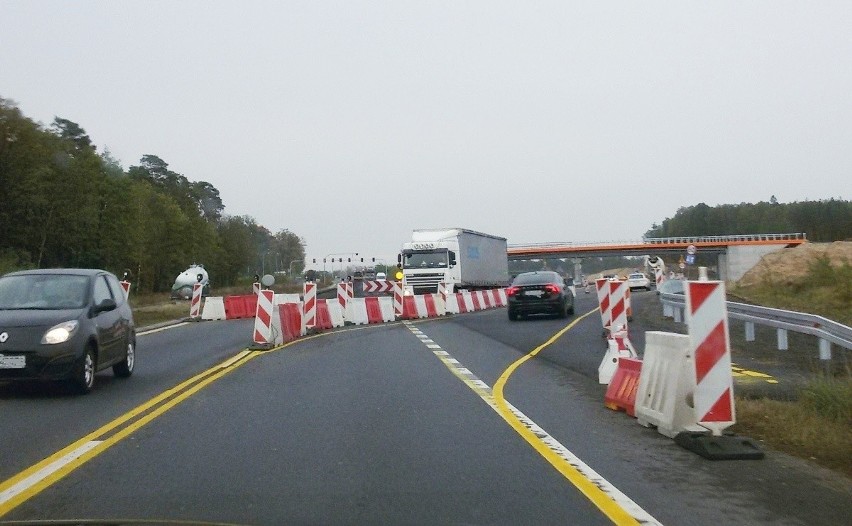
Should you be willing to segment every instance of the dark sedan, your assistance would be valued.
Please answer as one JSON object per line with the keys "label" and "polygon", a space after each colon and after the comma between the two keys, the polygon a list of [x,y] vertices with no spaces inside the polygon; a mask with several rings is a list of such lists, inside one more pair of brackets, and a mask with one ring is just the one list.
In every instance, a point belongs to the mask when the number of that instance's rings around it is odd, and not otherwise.
{"label": "dark sedan", "polygon": [[135,328],[131,309],[118,279],[111,273],[101,270],[77,269],[48,269],[14,272],[0,278],[0,380],[68,380],[80,393],[87,393],[93,388],[95,372],[111,366],[117,377],[128,377],[132,374],[135,362]]}
{"label": "dark sedan", "polygon": [[514,321],[521,317],[532,314],[554,314],[563,318],[574,314],[574,295],[562,277],[558,273],[550,271],[538,271],[518,274],[506,291],[508,303],[508,316],[510,320]]}

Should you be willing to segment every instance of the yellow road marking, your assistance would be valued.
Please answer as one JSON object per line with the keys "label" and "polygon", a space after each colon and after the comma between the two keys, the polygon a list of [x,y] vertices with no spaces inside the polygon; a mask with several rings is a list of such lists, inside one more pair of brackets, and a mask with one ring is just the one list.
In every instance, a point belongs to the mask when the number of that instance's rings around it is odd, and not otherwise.
{"label": "yellow road marking", "polygon": [[631,515],[609,495],[602,490],[575,467],[555,452],[520,421],[510,409],[509,405],[504,396],[504,387],[511,376],[521,365],[538,354],[544,349],[551,345],[583,319],[599,311],[595,308],[572,322],[534,350],[512,363],[501,375],[496,382],[493,389],[494,396],[499,412],[515,431],[520,435],[544,458],[579,490],[614,523],[619,525],[640,524],[638,520]]}

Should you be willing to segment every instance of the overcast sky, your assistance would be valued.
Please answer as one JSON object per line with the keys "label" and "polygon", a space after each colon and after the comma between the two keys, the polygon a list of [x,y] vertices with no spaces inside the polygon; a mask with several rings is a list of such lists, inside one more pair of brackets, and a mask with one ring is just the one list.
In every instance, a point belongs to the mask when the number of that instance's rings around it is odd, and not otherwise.
{"label": "overcast sky", "polygon": [[0,96],[15,100],[25,115],[48,125],[56,115],[80,123],[101,152],[107,147],[126,169],[146,154],[156,154],[189,179],[208,181],[219,189],[229,215],[250,215],[273,232],[285,228],[305,238],[308,258],[347,252],[392,259],[414,228],[465,227],[508,237],[509,243],[633,240],[683,206],[780,200],[850,198],[852,187],[852,5],[851,1],[621,2],[519,1],[227,2],[0,1]]}

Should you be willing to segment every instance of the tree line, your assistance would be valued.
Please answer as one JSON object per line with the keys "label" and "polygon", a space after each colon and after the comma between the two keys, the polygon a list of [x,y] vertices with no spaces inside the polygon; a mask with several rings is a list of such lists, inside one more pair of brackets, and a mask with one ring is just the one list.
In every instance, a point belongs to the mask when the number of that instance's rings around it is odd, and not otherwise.
{"label": "tree line", "polygon": [[208,182],[191,180],[169,169],[169,164],[154,154],[143,155],[139,163],[125,170],[107,150],[99,152],[83,128],[77,123],[57,116],[49,127],[25,117],[14,102],[0,97],[0,273],[27,268],[73,267],[104,268],[121,276],[128,271],[136,291],[149,292],[169,291],[177,275],[193,263],[205,264],[214,287],[232,285],[244,276],[277,270],[302,271],[305,240],[285,229],[274,234],[249,216],[228,216],[217,189]]}
{"label": "tree line", "polygon": [[727,204],[711,207],[703,203],[678,209],[674,217],[665,219],[661,224],[654,224],[645,234],[645,238],[662,237],[731,235],[767,233],[805,233],[810,242],[827,242],[843,240],[852,240],[852,202],[840,199],[814,200],[780,204],[774,196],[768,202],[732,204]]}

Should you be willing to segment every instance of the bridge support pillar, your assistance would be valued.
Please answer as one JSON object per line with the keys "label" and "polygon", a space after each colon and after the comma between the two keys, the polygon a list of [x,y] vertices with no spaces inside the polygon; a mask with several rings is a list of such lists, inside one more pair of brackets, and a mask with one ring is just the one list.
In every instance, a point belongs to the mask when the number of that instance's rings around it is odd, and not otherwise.
{"label": "bridge support pillar", "polygon": [[574,265],[574,284],[582,284],[582,258],[572,258],[571,260]]}

